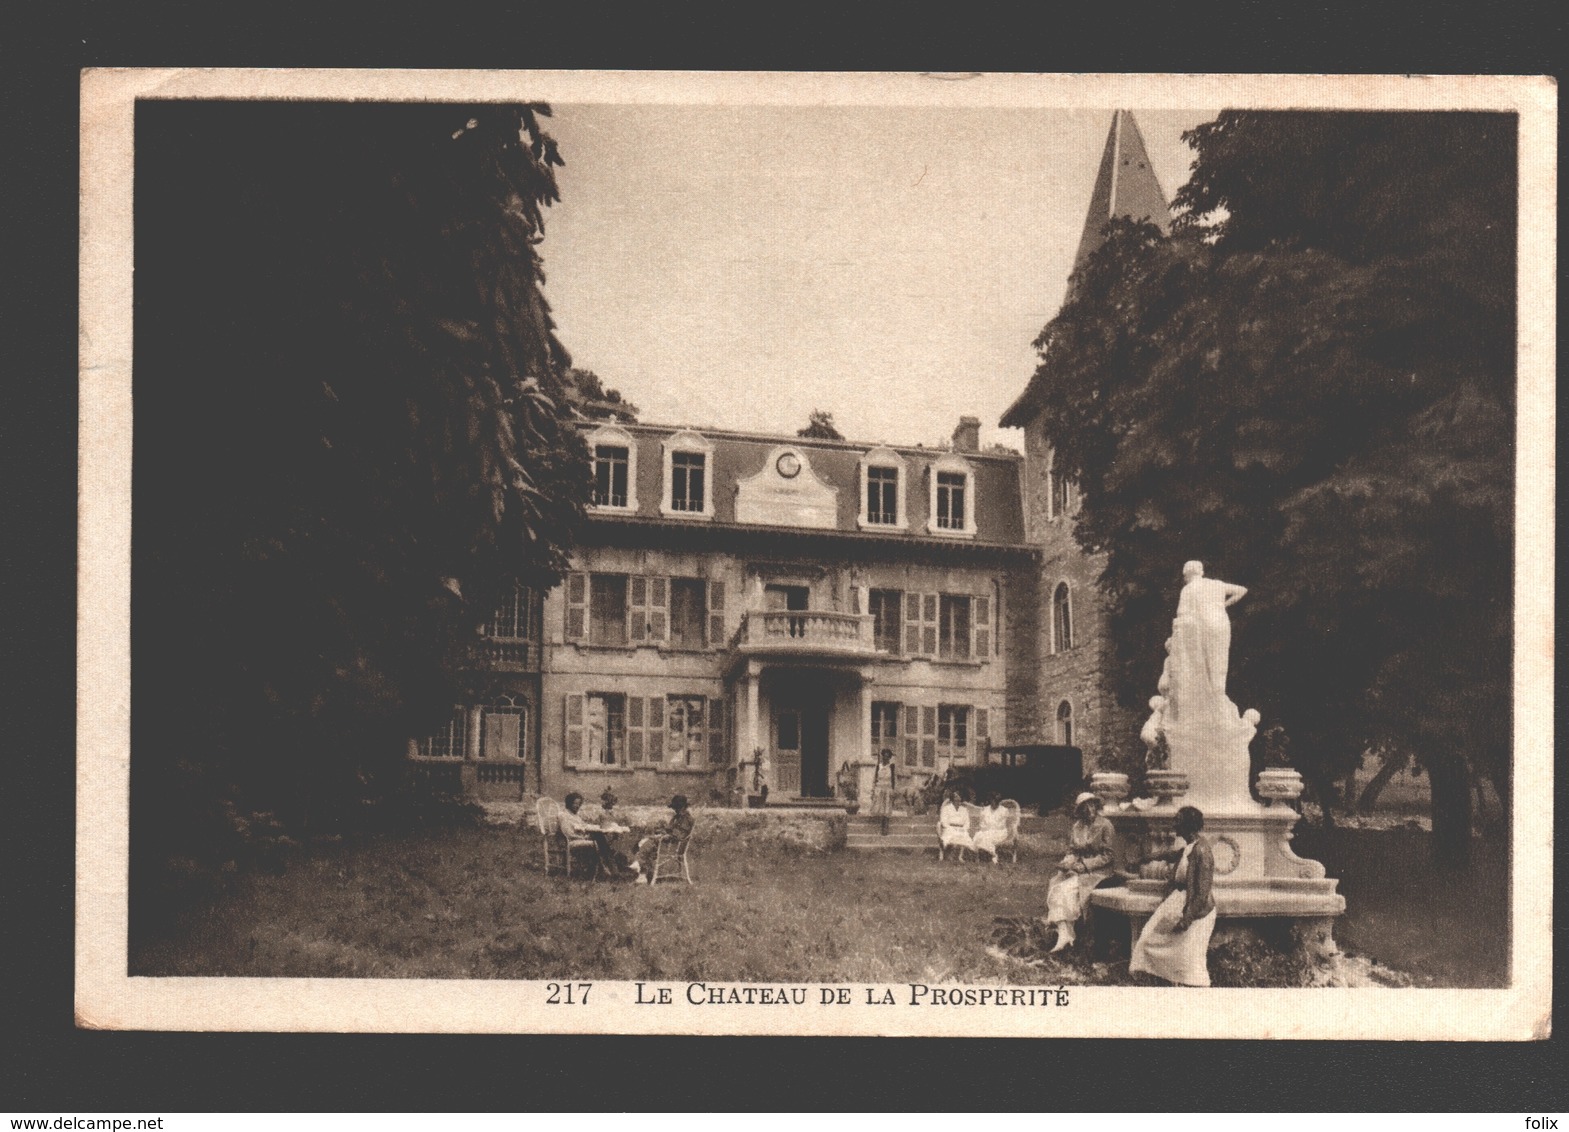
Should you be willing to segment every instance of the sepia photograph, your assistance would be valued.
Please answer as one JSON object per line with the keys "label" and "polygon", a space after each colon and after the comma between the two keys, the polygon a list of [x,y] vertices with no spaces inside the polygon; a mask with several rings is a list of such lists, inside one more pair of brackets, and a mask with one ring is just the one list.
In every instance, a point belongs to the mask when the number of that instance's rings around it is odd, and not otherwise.
{"label": "sepia photograph", "polygon": [[77,1025],[108,1029],[1526,1039],[1550,1036],[1556,87],[1535,79],[526,72],[90,71],[83,75],[81,582],[79,616]]}

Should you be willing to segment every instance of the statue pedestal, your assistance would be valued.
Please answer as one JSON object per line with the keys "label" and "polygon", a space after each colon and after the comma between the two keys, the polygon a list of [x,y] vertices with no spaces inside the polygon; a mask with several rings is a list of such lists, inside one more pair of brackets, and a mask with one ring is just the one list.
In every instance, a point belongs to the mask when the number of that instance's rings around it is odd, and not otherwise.
{"label": "statue pedestal", "polygon": [[[1287,806],[1263,806],[1253,803],[1251,809],[1228,811],[1206,809],[1203,834],[1211,841],[1215,856],[1214,896],[1218,910],[1217,937],[1256,921],[1294,920],[1294,934],[1315,958],[1334,954],[1333,919],[1345,912],[1345,900],[1321,863],[1296,856],[1290,847],[1291,831],[1300,817]],[[1173,835],[1176,806],[1159,806],[1143,811],[1130,810],[1107,815],[1116,833],[1114,848],[1118,868],[1131,877],[1123,887],[1102,888],[1090,895],[1092,905],[1125,915],[1130,923],[1130,946],[1167,893],[1169,867],[1143,865],[1152,852],[1166,847]]]}

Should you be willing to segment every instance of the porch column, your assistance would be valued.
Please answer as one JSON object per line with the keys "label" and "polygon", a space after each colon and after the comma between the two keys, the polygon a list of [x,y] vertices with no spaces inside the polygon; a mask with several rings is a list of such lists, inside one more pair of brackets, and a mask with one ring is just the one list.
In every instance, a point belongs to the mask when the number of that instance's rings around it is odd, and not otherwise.
{"label": "porch column", "polygon": [[419,740],[415,738],[408,738],[406,753],[408,758],[412,760],[418,756],[419,752]]}
{"label": "porch column", "polygon": [[745,761],[750,762],[756,757],[756,753],[761,745],[759,740],[760,720],[759,677],[748,669],[746,676],[747,726],[746,730],[747,746],[744,756]]}
{"label": "porch column", "polygon": [[860,702],[862,762],[875,762],[879,753],[872,749],[871,727],[872,709],[872,693],[870,687],[871,681],[863,675],[860,685],[859,696]]}
{"label": "porch column", "polygon": [[466,710],[467,741],[466,746],[466,761],[473,761],[481,757],[481,729],[483,710],[480,705],[471,705]]}

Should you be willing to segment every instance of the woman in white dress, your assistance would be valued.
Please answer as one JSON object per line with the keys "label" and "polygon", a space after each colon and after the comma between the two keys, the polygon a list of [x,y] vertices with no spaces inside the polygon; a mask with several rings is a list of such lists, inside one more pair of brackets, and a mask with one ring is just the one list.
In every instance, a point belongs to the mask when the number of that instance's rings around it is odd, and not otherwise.
{"label": "woman in white dress", "polygon": [[988,854],[994,867],[998,862],[997,846],[1008,838],[1007,817],[1009,812],[1000,805],[1000,794],[993,792],[988,797],[986,806],[981,809],[977,828],[972,839],[972,847],[979,853]]}
{"label": "woman in white dress", "polygon": [[1207,951],[1218,913],[1213,895],[1214,855],[1209,840],[1201,835],[1204,817],[1198,809],[1187,805],[1179,810],[1174,821],[1180,845],[1162,856],[1177,862],[1169,893],[1147,922],[1134,946],[1128,971],[1152,974],[1175,985],[1209,987],[1211,982],[1207,967]]}
{"label": "woman in white dress", "polygon": [[969,832],[970,822],[969,812],[957,790],[950,790],[939,812],[939,826],[940,852],[949,848],[959,848],[962,861],[963,850],[976,848]]}
{"label": "woman in white dress", "polygon": [[1048,886],[1046,919],[1058,936],[1052,952],[1061,951],[1075,942],[1077,922],[1084,917],[1092,890],[1112,873],[1113,856],[1112,852],[1113,828],[1109,820],[1102,816],[1102,801],[1095,793],[1085,792],[1076,797],[1068,848]]}

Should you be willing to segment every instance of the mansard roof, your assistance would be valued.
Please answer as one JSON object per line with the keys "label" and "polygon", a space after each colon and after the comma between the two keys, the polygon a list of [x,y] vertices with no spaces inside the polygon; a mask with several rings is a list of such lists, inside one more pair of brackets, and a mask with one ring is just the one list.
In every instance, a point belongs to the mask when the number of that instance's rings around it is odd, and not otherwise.
{"label": "mansard roof", "polygon": [[[616,427],[633,437],[637,445],[635,508],[622,514],[594,508],[589,514],[596,523],[655,522],[691,526],[692,520],[660,514],[665,490],[663,448],[675,435],[697,434],[712,445],[711,488],[713,515],[709,523],[743,529],[791,530],[788,521],[775,525],[738,521],[736,510],[737,484],[768,469],[782,447],[798,452],[808,473],[836,493],[833,527],[819,528],[818,533],[840,532],[896,544],[968,542],[981,545],[1025,546],[1019,466],[1023,457],[1009,453],[955,452],[948,449],[863,442],[810,439],[792,435],[733,431],[714,428],[619,422]],[[932,466],[949,457],[965,461],[973,474],[974,539],[960,540],[951,535],[928,533],[926,526]],[[909,521],[905,529],[883,532],[859,526],[862,459],[874,453],[876,462],[884,462],[891,452],[902,461],[906,477],[906,507]],[[582,425],[585,432],[593,431],[598,421]]]}

